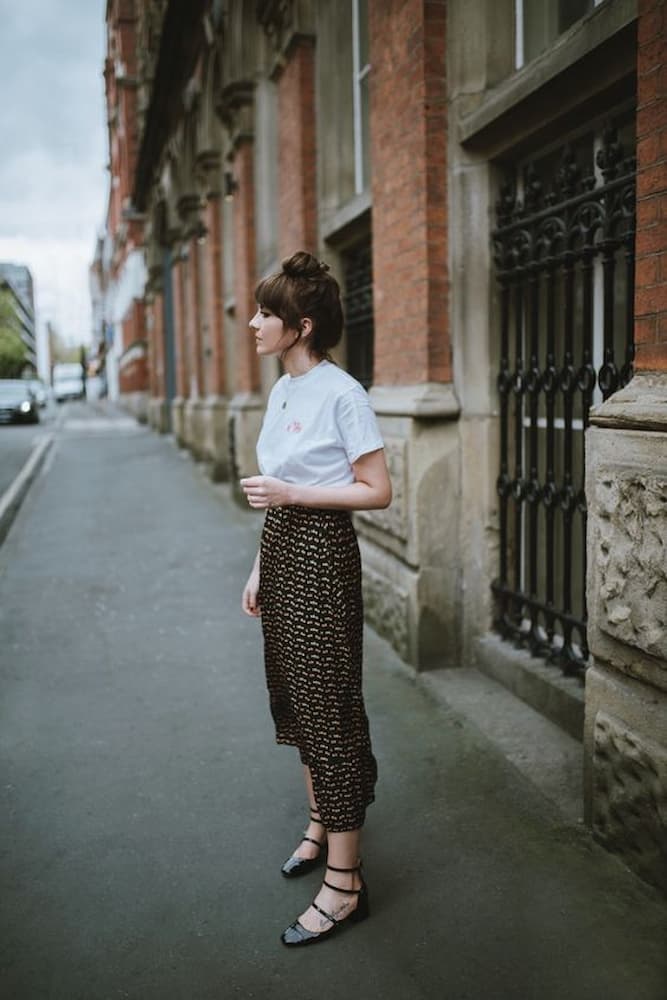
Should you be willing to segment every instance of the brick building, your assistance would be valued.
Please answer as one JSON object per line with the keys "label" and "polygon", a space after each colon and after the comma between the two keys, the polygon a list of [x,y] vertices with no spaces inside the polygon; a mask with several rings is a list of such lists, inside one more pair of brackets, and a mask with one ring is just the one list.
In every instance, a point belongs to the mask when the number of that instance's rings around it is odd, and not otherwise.
{"label": "brick building", "polygon": [[596,835],[654,883],[667,887],[665,800],[667,793],[667,602],[665,478],[667,474],[667,76],[665,70],[666,6],[657,0],[289,0],[126,1],[108,5],[128,49],[124,75],[107,66],[108,92],[129,91],[111,101],[126,131],[112,131],[112,157],[121,177],[110,216],[119,247],[143,247],[148,283],[123,320],[147,346],[145,411],[154,428],[169,432],[233,489],[239,476],[255,471],[254,447],[267,393],[278,373],[277,364],[259,365],[247,326],[256,282],[296,248],[311,249],[329,262],[344,288],[347,331],[337,359],[368,387],[385,436],[395,498],[389,510],[359,514],[368,619],[415,670],[476,665],[583,740],[586,810]]}
{"label": "brick building", "polygon": [[98,239],[90,271],[90,284],[93,318],[93,348],[111,398],[122,397],[126,405],[142,419],[146,417],[148,375],[145,312],[146,273],[144,247],[144,217],[134,209],[133,192],[139,135],[142,128],[142,111],[139,101],[139,66],[137,48],[137,3],[133,0],[108,0],[106,11],[107,55],[104,68],[109,146],[109,192],[104,232]]}

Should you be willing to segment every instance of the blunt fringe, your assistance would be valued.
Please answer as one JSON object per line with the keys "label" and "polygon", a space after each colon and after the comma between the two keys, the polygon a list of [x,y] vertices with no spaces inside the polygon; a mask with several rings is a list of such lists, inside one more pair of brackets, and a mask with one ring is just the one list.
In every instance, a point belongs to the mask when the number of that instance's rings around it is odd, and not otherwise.
{"label": "blunt fringe", "polygon": [[312,321],[313,329],[309,341],[309,353],[320,358],[326,358],[330,350],[340,342],[343,329],[343,313],[338,282],[329,272],[329,266],[305,251],[300,251],[282,261],[281,270],[259,282],[255,291],[255,298],[259,306],[265,308],[281,319],[286,329],[295,331],[298,335],[292,347],[300,341],[302,320],[308,318]]}

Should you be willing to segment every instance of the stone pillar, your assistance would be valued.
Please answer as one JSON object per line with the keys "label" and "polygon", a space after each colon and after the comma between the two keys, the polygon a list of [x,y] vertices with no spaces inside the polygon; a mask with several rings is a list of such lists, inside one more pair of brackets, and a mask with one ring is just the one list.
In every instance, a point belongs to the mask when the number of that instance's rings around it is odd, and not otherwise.
{"label": "stone pillar", "polygon": [[394,490],[394,500],[389,510],[359,514],[367,616],[372,625],[390,640],[402,657],[418,669],[459,662],[459,606],[458,540],[460,461],[456,424],[459,408],[452,382],[449,331],[447,240],[447,177],[446,4],[413,0],[369,0],[373,266],[375,330],[375,370],[371,399],[380,418]]}
{"label": "stone pillar", "polygon": [[667,216],[667,84],[663,68],[667,60],[667,10],[658,0],[640,0],[638,30],[636,317],[637,373],[630,384],[593,411],[586,441],[588,524],[588,633],[593,662],[586,676],[585,763],[585,815],[596,838],[645,878],[667,892],[667,268],[667,230],[663,221]]}

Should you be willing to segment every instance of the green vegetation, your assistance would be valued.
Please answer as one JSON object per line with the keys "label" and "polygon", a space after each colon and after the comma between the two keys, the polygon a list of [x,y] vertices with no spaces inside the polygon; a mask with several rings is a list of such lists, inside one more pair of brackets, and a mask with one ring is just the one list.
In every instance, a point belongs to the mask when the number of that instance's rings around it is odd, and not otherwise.
{"label": "green vegetation", "polygon": [[20,325],[13,308],[11,295],[5,290],[0,292],[0,378],[16,378],[21,376],[26,363],[26,356],[25,347],[20,336]]}
{"label": "green vegetation", "polygon": [[68,344],[63,338],[52,323],[48,322],[47,327],[49,342],[49,349],[51,364],[60,363],[71,363],[82,361],[82,351],[85,356],[85,350],[84,346]]}

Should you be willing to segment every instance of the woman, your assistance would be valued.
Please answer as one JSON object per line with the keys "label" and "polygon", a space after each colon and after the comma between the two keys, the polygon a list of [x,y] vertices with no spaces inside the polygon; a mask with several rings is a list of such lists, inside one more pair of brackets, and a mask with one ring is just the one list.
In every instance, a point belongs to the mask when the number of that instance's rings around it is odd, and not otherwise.
{"label": "woman", "polygon": [[257,311],[250,323],[259,356],[279,356],[286,370],[271,391],[257,447],[260,475],[240,480],[251,507],[267,511],[259,550],[242,596],[243,611],[262,620],[267,680],[277,742],[297,746],[303,764],[311,818],[300,844],[281,869],[289,879],[309,872],[328,854],[325,879],[311,906],[281,935],[284,945],[299,946],[323,940],[346,923],[358,922],[368,916],[368,893],[360,869],[360,836],[367,806],[373,801],[377,773],[361,689],[362,632],[363,618],[359,551],[350,511],[383,508],[391,501],[391,488],[379,429],[364,388],[329,359],[329,350],[341,340],[343,321],[339,287],[326,266],[311,255],[302,251],[283,261],[281,271],[261,281],[256,290]]}

